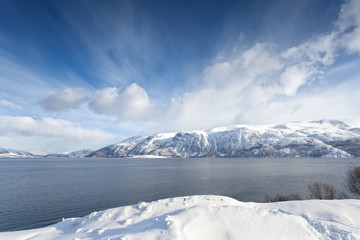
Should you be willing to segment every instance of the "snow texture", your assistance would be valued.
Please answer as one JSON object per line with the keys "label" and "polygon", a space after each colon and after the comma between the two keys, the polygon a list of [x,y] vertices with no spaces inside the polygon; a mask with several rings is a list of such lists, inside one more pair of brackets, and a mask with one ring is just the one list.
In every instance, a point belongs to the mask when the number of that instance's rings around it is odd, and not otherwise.
{"label": "snow texture", "polygon": [[0,239],[7,240],[46,239],[128,239],[194,239],[199,240],[204,239],[208,240],[215,239],[249,239],[253,240],[280,239],[360,239],[360,200],[312,200],[274,203],[244,203],[228,197],[207,195],[201,196],[180,197],[161,200],[148,203],[141,202],[136,205],[110,209],[98,212],[94,212],[85,217],[65,219],[61,223],[38,229],[0,233]]}
{"label": "snow texture", "polygon": [[323,120],[321,121],[299,122],[277,125],[237,125],[226,127],[221,127],[203,131],[182,132],[174,133],[161,133],[148,136],[133,137],[116,144],[113,144],[98,150],[88,155],[90,157],[124,157],[145,156],[180,157],[188,158],[186,157],[320,157],[337,158],[360,157],[360,132],[358,128],[354,128],[340,121],[334,120]]}
{"label": "snow texture", "polygon": [[7,158],[24,157],[39,157],[40,155],[25,151],[19,150],[15,150],[11,149],[3,148],[0,147],[0,158]]}
{"label": "snow texture", "polygon": [[52,154],[48,154],[36,152],[29,152],[20,150],[16,150],[3,148],[0,147],[0,158],[28,158],[49,157],[66,157],[75,158],[84,157],[94,152],[95,151],[91,150],[85,149],[72,152],[56,153]]}

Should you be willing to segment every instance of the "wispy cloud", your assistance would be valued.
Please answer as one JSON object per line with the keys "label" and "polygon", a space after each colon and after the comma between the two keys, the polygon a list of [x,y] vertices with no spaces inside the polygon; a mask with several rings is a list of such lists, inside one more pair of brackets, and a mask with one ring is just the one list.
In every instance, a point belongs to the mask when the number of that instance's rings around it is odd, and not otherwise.
{"label": "wispy cloud", "polygon": [[341,35],[340,42],[341,46],[345,47],[350,53],[360,53],[360,17],[359,13],[360,9],[360,2],[356,0],[349,0],[342,6],[337,24]]}
{"label": "wispy cloud", "polygon": [[[359,33],[360,22],[359,18],[360,6],[359,1],[354,0],[346,2],[343,6],[338,20],[332,32],[314,36],[300,45],[281,50],[276,44],[262,43],[257,43],[245,51],[237,51],[227,55],[222,54],[214,60],[214,64],[205,68],[199,89],[187,93],[180,97],[173,100],[168,112],[168,128],[173,129],[189,129],[213,127],[220,124],[224,125],[229,124],[245,122],[259,123],[301,120],[307,120],[316,118],[341,117],[345,118],[352,114],[360,114],[359,111],[344,106],[354,106],[360,102],[346,96],[358,97],[358,91],[350,87],[342,88],[343,91],[331,89],[315,90],[311,91],[311,85],[323,77],[325,69],[334,63],[338,55],[343,54],[345,50],[355,54],[360,43]],[[307,93],[299,92],[302,88],[307,88]],[[312,104],[306,99],[316,101]],[[333,107],[328,109],[330,101]]]}
{"label": "wispy cloud", "polygon": [[22,97],[35,96],[44,90],[49,88],[49,84],[46,80],[52,79],[50,77],[27,68],[18,63],[16,59],[12,58],[5,52],[0,50],[0,73],[1,71],[0,80],[1,84],[0,86],[0,90],[14,95],[17,94],[21,95]]}
{"label": "wispy cloud", "polygon": [[[340,54],[344,54],[344,50],[349,51],[353,49],[353,44],[349,42],[345,45],[344,37],[356,39],[359,24],[358,17],[352,10],[358,8],[356,1],[348,1],[342,8],[338,21],[334,25],[333,31],[315,36],[299,45],[284,49],[274,43],[256,43],[247,49],[234,51],[229,54],[219,53],[211,65],[204,68],[202,77],[197,80],[196,88],[178,97],[173,98],[166,108],[162,109],[159,104],[151,100],[145,90],[136,84],[132,84],[122,91],[117,88],[106,88],[96,91],[89,104],[89,108],[97,114],[117,116],[120,121],[134,120],[147,121],[155,118],[158,124],[156,130],[185,130],[201,128],[207,128],[222,125],[241,123],[265,123],[323,118],[340,117],[345,118],[353,114],[360,114],[349,108],[339,106],[346,105],[354,105],[357,101],[346,96],[357,96],[356,91],[347,83],[339,90],[329,89],[325,84],[323,89],[317,89],[311,90],[313,85],[323,78],[325,70],[334,63]],[[327,107],[326,99],[332,103],[333,107],[324,111]],[[308,99],[317,102],[311,105]],[[333,100],[328,100],[331,95]],[[303,88],[308,90],[301,92]],[[340,89],[340,85],[336,86]]]}
{"label": "wispy cloud", "polygon": [[4,99],[0,99],[0,105],[8,107],[15,109],[20,109],[23,108],[19,105]]}
{"label": "wispy cloud", "polygon": [[[134,9],[131,2],[124,4],[115,1],[113,5],[92,1],[87,5],[77,1],[72,4],[52,3],[54,14],[44,11],[49,24],[60,41],[49,40],[49,46],[43,48],[37,39],[48,35],[48,29],[38,29],[37,24],[31,25],[33,29],[44,30],[37,33],[26,31],[27,37],[19,52],[8,49],[16,49],[15,43],[0,32],[0,40],[6,48],[0,49],[0,110],[5,116],[0,117],[0,144],[31,144],[36,142],[48,149],[57,144],[76,148],[94,138],[94,144],[111,140],[113,136],[102,130],[88,130],[100,128],[113,133],[126,135],[152,131],[176,131],[207,128],[223,125],[242,123],[269,123],[326,118],[348,118],[360,116],[359,81],[342,74],[347,69],[356,69],[358,59],[344,65],[336,64],[340,56],[357,56],[360,52],[360,3],[356,0],[347,0],[342,7],[332,29],[312,36],[291,47],[284,47],[281,43],[261,41],[247,42],[246,30],[242,35],[241,43],[228,40],[225,47],[219,42],[217,54],[214,45],[209,44],[201,50],[212,54],[190,53],[190,49],[198,48],[199,44],[178,47],[188,36],[181,39],[173,39],[167,25],[159,26],[150,20],[143,10]],[[294,32],[293,26],[303,15],[299,13],[288,26]],[[340,79],[327,84],[329,75],[336,77],[340,75]],[[56,48],[59,43],[67,49],[64,55]],[[299,2],[303,12],[309,7],[308,2]],[[189,38],[189,42],[207,35],[199,33],[197,38]],[[281,12],[286,12],[288,8],[281,5]],[[206,42],[219,41],[213,37]],[[169,33],[162,34],[163,27]],[[227,36],[220,39],[235,39]],[[196,33],[198,28],[188,32]],[[290,35],[285,30],[283,36]],[[11,117],[20,114],[24,117]],[[224,27],[221,23],[216,29]],[[180,79],[190,74],[189,78]],[[293,12],[299,11],[295,6]],[[290,39],[285,46],[294,40]],[[27,55],[22,59],[23,53]]]}
{"label": "wispy cloud", "polygon": [[69,10],[69,6],[61,4],[57,4],[57,8],[60,14],[77,37],[80,40],[88,58],[88,63],[95,67],[87,70],[91,73],[93,78],[98,78],[97,84],[101,87],[106,86],[118,86],[123,87],[133,82],[142,82],[147,77],[151,77],[155,74],[153,69],[163,55],[162,49],[152,30],[151,21],[144,16],[136,15],[134,8],[135,4],[131,2],[114,2],[110,5],[97,2],[92,2],[88,5],[81,5],[81,14],[77,12],[79,7],[76,2],[73,9]]}

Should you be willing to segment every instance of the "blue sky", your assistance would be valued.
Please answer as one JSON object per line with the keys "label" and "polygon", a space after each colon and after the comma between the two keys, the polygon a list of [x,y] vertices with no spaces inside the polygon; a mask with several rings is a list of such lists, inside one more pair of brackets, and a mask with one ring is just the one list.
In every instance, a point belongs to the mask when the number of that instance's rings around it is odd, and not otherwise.
{"label": "blue sky", "polygon": [[35,149],[48,152],[69,151],[84,148],[97,148],[134,135],[166,131],[183,131],[235,124],[265,124],[333,118],[343,120],[356,125],[360,116],[360,4],[358,0],[347,1],[323,0],[282,1],[278,0],[236,1],[48,1],[1,0],[0,5],[0,147],[31,150]]}

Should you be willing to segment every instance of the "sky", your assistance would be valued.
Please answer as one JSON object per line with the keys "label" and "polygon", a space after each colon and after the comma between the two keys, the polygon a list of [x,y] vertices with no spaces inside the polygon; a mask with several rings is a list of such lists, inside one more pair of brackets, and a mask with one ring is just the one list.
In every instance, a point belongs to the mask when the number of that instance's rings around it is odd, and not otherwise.
{"label": "sky", "polygon": [[360,0],[293,0],[211,1],[82,0],[45,1],[39,0],[0,0],[0,147],[7,148],[48,152],[62,152],[83,149],[97,149],[135,135],[196,130],[236,124],[269,124],[326,119],[338,119],[360,127]]}

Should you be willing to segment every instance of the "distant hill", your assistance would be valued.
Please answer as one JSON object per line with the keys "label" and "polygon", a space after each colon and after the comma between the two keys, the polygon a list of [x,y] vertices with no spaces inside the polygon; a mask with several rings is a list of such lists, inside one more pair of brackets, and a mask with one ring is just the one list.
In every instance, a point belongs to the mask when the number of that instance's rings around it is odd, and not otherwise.
{"label": "distant hill", "polygon": [[33,154],[33,153],[20,150],[16,150],[3,148],[0,147],[0,158],[6,158],[23,157],[40,157],[43,155]]}
{"label": "distant hill", "polygon": [[82,150],[71,152],[60,153],[48,154],[43,157],[84,157],[94,152],[94,150],[84,149]]}
{"label": "distant hill", "polygon": [[41,157],[85,157],[95,151],[87,149],[71,152],[60,153],[46,154],[42,154],[29,152],[20,150],[16,150],[3,148],[0,147],[0,158],[22,158]]}

